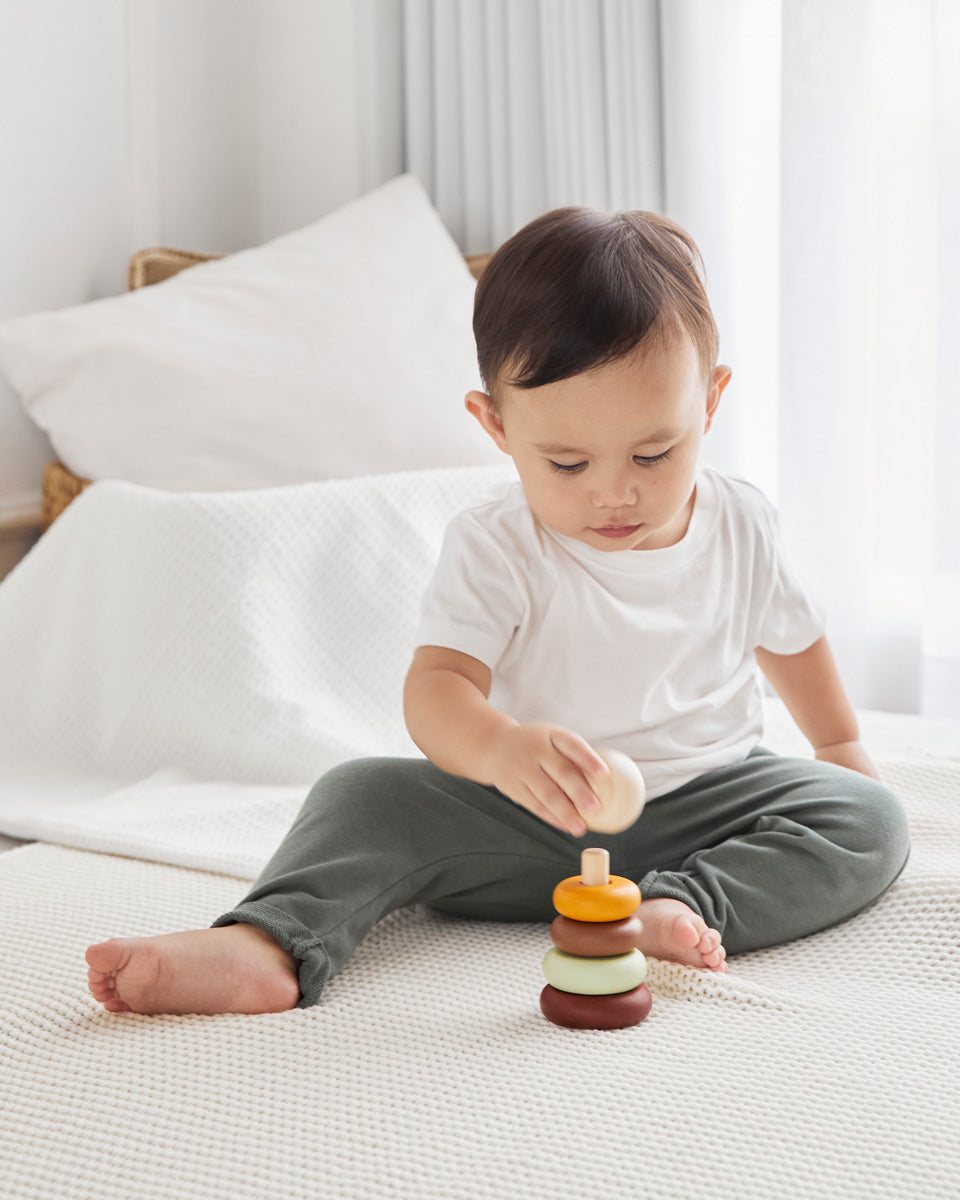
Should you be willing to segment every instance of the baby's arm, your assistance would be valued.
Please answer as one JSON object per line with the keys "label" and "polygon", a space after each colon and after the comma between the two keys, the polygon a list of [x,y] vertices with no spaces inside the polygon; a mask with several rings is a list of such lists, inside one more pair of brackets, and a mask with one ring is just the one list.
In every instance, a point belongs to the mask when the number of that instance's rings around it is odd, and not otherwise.
{"label": "baby's arm", "polygon": [[842,683],[827,638],[821,637],[803,652],[791,655],[779,655],[757,646],[755,653],[758,663],[813,748],[817,759],[832,762],[878,779],[879,773],[860,741],[858,722]]}
{"label": "baby's arm", "polygon": [[600,807],[589,781],[604,778],[609,768],[583,738],[560,726],[543,723],[520,723],[489,705],[491,670],[477,659],[463,653],[438,646],[418,647],[404,685],[404,715],[410,736],[427,757],[440,769],[495,787],[517,803],[553,825],[579,837],[588,832],[582,815]]}

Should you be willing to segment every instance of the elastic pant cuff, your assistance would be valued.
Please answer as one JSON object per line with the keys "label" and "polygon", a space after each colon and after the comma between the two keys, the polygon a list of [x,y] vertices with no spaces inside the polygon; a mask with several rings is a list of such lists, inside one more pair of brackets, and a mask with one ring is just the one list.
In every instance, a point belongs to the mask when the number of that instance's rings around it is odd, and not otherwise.
{"label": "elastic pant cuff", "polygon": [[702,918],[706,919],[700,906],[690,893],[676,885],[664,881],[655,871],[642,878],[639,882],[639,886],[641,894],[641,906],[638,913],[642,921],[642,902],[659,898],[670,898],[678,900],[686,905]]}
{"label": "elastic pant cuff", "polygon": [[331,974],[329,958],[322,941],[304,926],[282,911],[261,901],[252,901],[218,917],[212,924],[211,929],[237,923],[246,923],[264,929],[285,949],[289,951],[299,962],[298,975],[301,997],[297,1007],[304,1008],[316,1005]]}

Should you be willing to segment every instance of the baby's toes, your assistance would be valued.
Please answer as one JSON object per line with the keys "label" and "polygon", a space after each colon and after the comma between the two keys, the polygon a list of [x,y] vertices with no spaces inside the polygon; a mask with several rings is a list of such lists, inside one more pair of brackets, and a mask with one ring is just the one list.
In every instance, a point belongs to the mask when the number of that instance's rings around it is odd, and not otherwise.
{"label": "baby's toes", "polygon": [[702,935],[698,944],[698,948],[704,955],[712,953],[721,948],[721,938],[719,932],[714,929],[707,928]]}
{"label": "baby's toes", "polygon": [[88,989],[93,998],[110,1011],[118,1012],[129,1011],[129,1006],[117,996],[115,974],[89,969],[88,974]]}
{"label": "baby's toes", "polygon": [[722,945],[719,931],[708,929],[702,937],[698,948],[702,956],[704,965],[712,970],[726,972],[726,951]]}
{"label": "baby's toes", "polygon": [[103,1007],[108,1011],[118,1013],[131,1011],[130,1006],[125,1002],[116,997],[102,1001]]}
{"label": "baby's toes", "polygon": [[101,1002],[110,998],[115,994],[114,984],[112,975],[107,975],[91,970],[88,974],[88,989],[93,997]]}

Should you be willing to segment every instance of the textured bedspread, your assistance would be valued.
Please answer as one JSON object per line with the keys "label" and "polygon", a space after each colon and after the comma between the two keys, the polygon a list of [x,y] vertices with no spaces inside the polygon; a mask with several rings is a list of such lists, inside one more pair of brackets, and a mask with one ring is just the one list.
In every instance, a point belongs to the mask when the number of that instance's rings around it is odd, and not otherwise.
{"label": "textured bedspread", "polygon": [[956,1195],[960,1165],[960,765],[929,759],[886,761],[884,772],[909,805],[915,841],[911,862],[890,893],[853,921],[795,944],[734,959],[725,978],[653,961],[651,1017],[632,1031],[584,1032],[554,1028],[538,1013],[539,961],[549,944],[546,926],[469,923],[410,908],[376,926],[317,1008],[263,1016],[174,1017],[107,1014],[85,992],[82,950],[91,940],[204,925],[243,894],[243,880],[61,847],[28,846],[0,857],[0,926],[4,930],[0,999],[0,1195],[11,1197],[263,1200],[267,1197],[378,1200],[555,1200],[563,1196],[715,1200],[875,1200],[880,1197],[940,1200]]}

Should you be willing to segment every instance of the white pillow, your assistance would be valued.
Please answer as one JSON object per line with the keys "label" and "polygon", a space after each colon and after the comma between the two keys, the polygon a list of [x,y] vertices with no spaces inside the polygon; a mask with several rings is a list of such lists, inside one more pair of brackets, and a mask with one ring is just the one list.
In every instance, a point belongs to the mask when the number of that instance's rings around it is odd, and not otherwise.
{"label": "white pillow", "polygon": [[464,394],[479,384],[471,322],[474,279],[419,183],[407,174],[309,226],[260,246],[187,269],[165,282],[69,309],[20,317],[0,326],[0,364],[34,422],[47,432],[56,452],[74,473],[89,479],[112,478],[174,491],[242,489],[397,470],[503,462],[503,457],[463,409]]}

